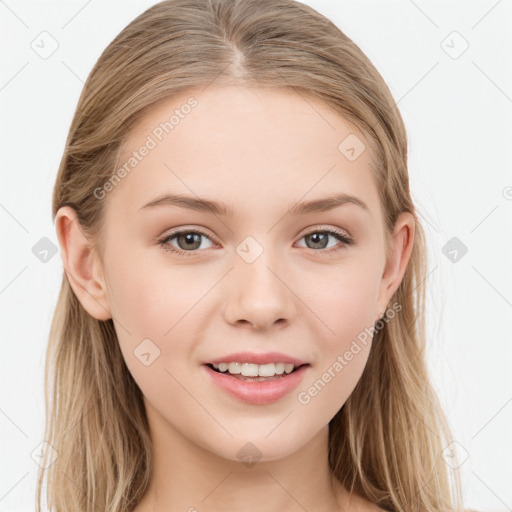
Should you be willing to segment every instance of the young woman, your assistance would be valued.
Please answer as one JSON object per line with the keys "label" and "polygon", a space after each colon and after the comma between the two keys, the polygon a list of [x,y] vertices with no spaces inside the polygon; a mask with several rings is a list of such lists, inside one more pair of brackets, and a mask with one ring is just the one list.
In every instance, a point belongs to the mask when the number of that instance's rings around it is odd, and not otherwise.
{"label": "young woman", "polygon": [[333,23],[309,7],[291,0],[168,0],[153,6],[130,23],[104,51],[88,78],[76,109],[54,189],[53,214],[65,272],[50,336],[47,358],[47,461],[38,481],[38,511],[45,477],[49,510],[58,512],[265,511],[356,511],[443,512],[463,510],[458,474],[445,462],[452,438],[426,369],[424,325],[425,241],[409,190],[406,133],[402,118],[382,77],[361,50]]}

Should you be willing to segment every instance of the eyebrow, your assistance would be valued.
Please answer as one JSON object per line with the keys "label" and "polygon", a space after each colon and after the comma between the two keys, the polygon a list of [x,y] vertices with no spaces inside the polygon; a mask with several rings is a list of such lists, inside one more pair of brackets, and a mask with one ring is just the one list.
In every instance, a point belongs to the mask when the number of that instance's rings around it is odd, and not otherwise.
{"label": "eyebrow", "polygon": [[[219,216],[234,217],[234,212],[233,208],[222,202],[195,197],[177,194],[167,194],[156,198],[139,208],[139,210],[163,205],[180,207],[193,210],[211,213]],[[346,204],[354,204],[369,212],[369,209],[365,202],[354,196],[343,193],[333,196],[297,203],[288,208],[288,212],[292,215],[300,215],[317,212],[324,212]]]}

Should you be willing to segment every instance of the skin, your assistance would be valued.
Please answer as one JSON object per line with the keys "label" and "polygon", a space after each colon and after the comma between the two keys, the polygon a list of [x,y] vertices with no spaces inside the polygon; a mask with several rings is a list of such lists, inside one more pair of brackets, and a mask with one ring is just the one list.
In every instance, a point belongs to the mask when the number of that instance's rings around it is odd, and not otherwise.
{"label": "skin", "polygon": [[[351,162],[337,149],[342,139],[356,132],[343,118],[319,101],[290,92],[250,88],[209,86],[206,90],[195,89],[160,102],[143,116],[125,142],[121,163],[143,144],[149,133],[193,95],[199,103],[105,198],[105,245],[101,254],[85,239],[72,208],[62,207],[57,214],[56,228],[65,270],[76,295],[89,314],[104,321],[112,316],[126,364],[143,394],[155,450],[151,485],[135,512],[174,510],[227,511],[363,511],[380,509],[359,496],[350,496],[332,476],[328,466],[328,423],[351,394],[365,367],[372,342],[365,345],[308,405],[299,403],[297,393],[308,389],[348,349],[355,338],[383,315],[402,279],[413,247],[414,219],[409,213],[400,214],[393,233],[391,257],[386,261],[382,207],[369,165],[369,148]],[[204,362],[239,350],[284,352],[311,364],[300,386],[273,405],[250,405],[230,396],[209,382],[200,366]],[[225,202],[235,210],[232,218],[167,205],[139,209],[166,191]],[[351,194],[365,202],[367,210],[350,202],[329,211],[294,215],[286,214],[294,203],[330,196],[335,192]],[[206,232],[196,243],[176,238],[166,244],[196,254],[181,256],[164,250],[155,240],[180,227]],[[161,353],[149,366],[143,365],[133,350],[148,337]],[[253,237],[264,251],[250,264],[235,251],[247,236]],[[331,235],[323,246],[310,234],[338,228],[353,237],[355,243],[345,246]],[[236,454],[248,442],[254,443],[262,457],[252,468],[241,463]]]}

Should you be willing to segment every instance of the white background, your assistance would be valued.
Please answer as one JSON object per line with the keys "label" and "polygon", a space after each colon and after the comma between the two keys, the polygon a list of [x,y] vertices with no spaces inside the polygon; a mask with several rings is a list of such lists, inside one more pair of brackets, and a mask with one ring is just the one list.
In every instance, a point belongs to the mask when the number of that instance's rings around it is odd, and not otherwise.
{"label": "white background", "polygon": [[[433,379],[449,418],[461,455],[466,506],[487,512],[512,510],[512,379],[511,375],[512,251],[512,131],[510,122],[512,111],[512,4],[510,0],[469,2],[412,0],[382,1],[311,1],[306,2],[337,24],[366,53],[386,80],[399,106],[408,131],[411,188],[429,238],[429,358]],[[2,185],[0,191],[0,224],[2,231],[0,282],[1,333],[2,337],[0,415],[1,438],[0,512],[34,511],[36,466],[30,455],[43,438],[44,405],[43,368],[48,332],[62,273],[60,253],[42,263],[31,250],[43,236],[58,244],[51,218],[51,193],[72,116],[85,79],[104,48],[132,20],[156,1],[103,1],[29,2],[0,0],[1,67],[0,82]],[[56,51],[44,60],[30,47],[45,30],[59,43]],[[453,236],[457,237],[469,251],[453,263],[441,250]],[[463,37],[470,46],[454,58],[464,47]]]}

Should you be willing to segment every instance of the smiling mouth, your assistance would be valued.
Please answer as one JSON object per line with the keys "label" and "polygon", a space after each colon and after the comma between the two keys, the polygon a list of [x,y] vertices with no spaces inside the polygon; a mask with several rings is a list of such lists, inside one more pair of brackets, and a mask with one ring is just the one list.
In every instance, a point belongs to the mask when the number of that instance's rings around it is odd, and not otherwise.
{"label": "smiling mouth", "polygon": [[239,373],[237,374],[233,374],[228,371],[221,371],[213,366],[213,364],[206,364],[209,368],[217,373],[221,374],[240,380],[251,382],[266,382],[274,380],[279,380],[285,378],[304,366],[310,366],[307,364],[305,364],[295,367],[288,373],[277,374],[273,376],[265,376],[267,377],[259,376],[245,376]]}
{"label": "smiling mouth", "polygon": [[312,365],[308,363],[303,364],[302,361],[296,361],[297,366],[293,363],[271,363],[260,365],[249,363],[224,362],[214,363],[203,363],[201,366],[205,374],[212,384],[236,400],[252,405],[268,405],[279,401],[291,393],[301,382]]}

